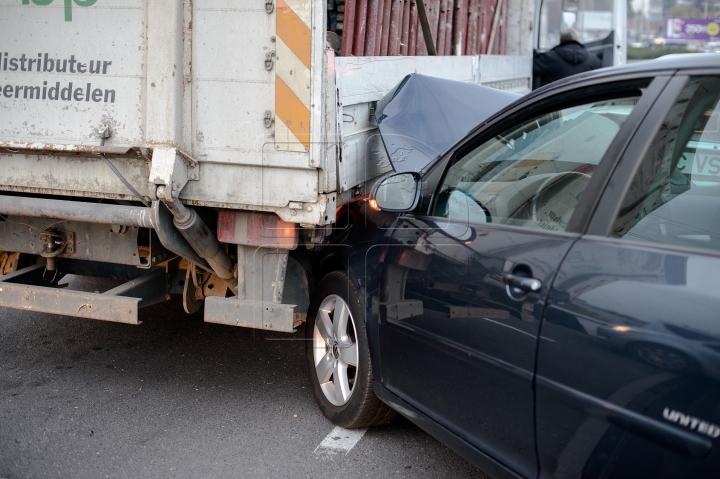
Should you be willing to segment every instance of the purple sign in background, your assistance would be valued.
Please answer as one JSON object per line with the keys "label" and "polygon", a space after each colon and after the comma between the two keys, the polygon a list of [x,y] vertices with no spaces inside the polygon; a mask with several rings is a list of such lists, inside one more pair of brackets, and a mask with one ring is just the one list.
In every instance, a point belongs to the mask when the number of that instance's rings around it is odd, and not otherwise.
{"label": "purple sign in background", "polygon": [[720,19],[682,18],[665,18],[665,38],[673,40],[697,40],[704,41],[720,39]]}

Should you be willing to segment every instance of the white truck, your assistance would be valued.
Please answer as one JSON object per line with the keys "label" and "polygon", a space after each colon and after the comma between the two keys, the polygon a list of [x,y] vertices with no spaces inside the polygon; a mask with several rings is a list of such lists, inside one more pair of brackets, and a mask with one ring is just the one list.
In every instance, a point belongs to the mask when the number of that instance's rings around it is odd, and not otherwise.
{"label": "white truck", "polygon": [[[531,58],[506,56],[338,57],[326,41],[326,1],[313,0],[0,0],[0,187],[0,306],[137,325],[139,308],[181,295],[186,312],[197,312],[204,301],[204,319],[209,322],[289,332],[304,320],[311,290],[309,265],[295,259],[292,251],[320,244],[334,226],[338,208],[365,197],[371,181],[394,168],[378,138],[373,105],[408,73],[419,73],[506,89],[524,94],[531,88]],[[86,292],[60,287],[59,280],[67,274],[106,277],[127,281],[107,292]]]}

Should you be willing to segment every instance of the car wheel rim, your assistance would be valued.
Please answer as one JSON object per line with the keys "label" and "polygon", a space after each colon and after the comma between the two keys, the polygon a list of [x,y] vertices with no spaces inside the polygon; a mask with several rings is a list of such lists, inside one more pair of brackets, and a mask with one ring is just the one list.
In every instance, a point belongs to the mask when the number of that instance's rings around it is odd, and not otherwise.
{"label": "car wheel rim", "polygon": [[317,314],[313,334],[313,352],[316,375],[323,393],[329,402],[336,406],[342,406],[350,400],[358,372],[357,368],[358,362],[357,338],[354,321],[348,305],[342,298],[336,295],[329,295],[322,301]]}
{"label": "car wheel rim", "polygon": [[685,368],[687,364],[685,359],[679,355],[661,348],[655,348],[645,347],[639,349],[638,352],[639,356],[646,362],[654,366],[669,370],[679,371]]}

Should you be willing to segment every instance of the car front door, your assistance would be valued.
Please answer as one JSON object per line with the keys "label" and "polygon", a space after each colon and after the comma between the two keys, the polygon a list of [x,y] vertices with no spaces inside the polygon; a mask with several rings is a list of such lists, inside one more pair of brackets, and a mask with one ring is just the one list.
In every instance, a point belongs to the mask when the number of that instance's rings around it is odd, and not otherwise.
{"label": "car front door", "polygon": [[550,294],[541,333],[539,345],[536,383],[537,433],[542,477],[569,478],[685,477],[702,478],[717,477],[720,464],[720,212],[720,75],[675,76],[623,155],[589,225],[588,234],[574,244],[558,272]]}
{"label": "car front door", "polygon": [[546,107],[535,115],[519,114],[459,145],[445,168],[429,188],[432,194],[425,213],[402,216],[391,234],[394,246],[388,253],[379,311],[383,330],[383,386],[505,467],[530,478],[537,474],[532,385],[539,326],[549,285],[564,256],[579,235],[581,202],[592,203],[593,182],[601,183],[616,150],[620,148],[651,100],[643,97],[642,87],[621,85],[608,86],[605,94],[590,100],[589,92],[574,91],[571,100],[565,95],[547,99]]}

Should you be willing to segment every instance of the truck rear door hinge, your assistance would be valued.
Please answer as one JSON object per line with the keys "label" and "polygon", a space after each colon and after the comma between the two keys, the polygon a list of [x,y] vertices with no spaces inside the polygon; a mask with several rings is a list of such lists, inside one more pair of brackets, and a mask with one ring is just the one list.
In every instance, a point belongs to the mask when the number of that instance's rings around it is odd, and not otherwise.
{"label": "truck rear door hinge", "polygon": [[265,128],[270,128],[274,122],[274,116],[272,112],[273,111],[267,110],[265,113],[264,120],[264,124]]}
{"label": "truck rear door hinge", "polygon": [[273,69],[274,63],[275,52],[270,52],[265,54],[265,68],[267,71],[271,71]]}
{"label": "truck rear door hinge", "polygon": [[172,198],[177,198],[188,181],[199,181],[200,177],[198,161],[194,159],[186,152],[181,149],[172,147],[154,147],[153,151],[149,181],[149,187],[151,191],[155,191],[156,186],[164,185],[168,187],[168,192]]}
{"label": "truck rear door hinge", "polygon": [[273,0],[266,0],[265,5],[266,12],[267,14],[271,14],[274,10],[274,5]]}

